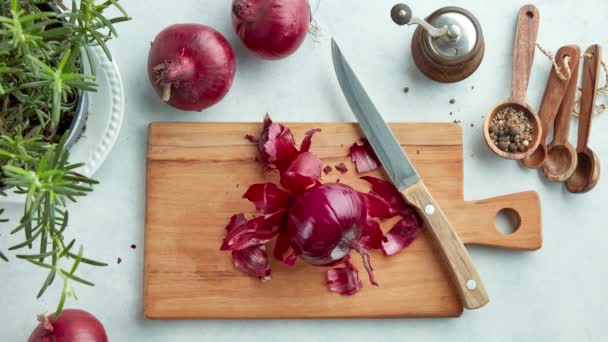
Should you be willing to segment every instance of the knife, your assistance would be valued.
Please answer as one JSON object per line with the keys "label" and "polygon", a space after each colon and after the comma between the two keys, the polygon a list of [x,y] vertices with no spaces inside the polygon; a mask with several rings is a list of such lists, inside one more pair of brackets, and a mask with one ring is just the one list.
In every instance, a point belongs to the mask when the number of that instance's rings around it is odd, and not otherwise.
{"label": "knife", "polygon": [[468,252],[441,209],[435,201],[404,151],[376,108],[341,52],[335,41],[332,37],[332,55],[334,67],[341,89],[364,134],[367,138],[393,184],[402,194],[405,200],[416,208],[436,242],[449,268],[452,279],[457,288],[464,307],[468,309],[477,309],[488,303],[489,299],[480,277]]}

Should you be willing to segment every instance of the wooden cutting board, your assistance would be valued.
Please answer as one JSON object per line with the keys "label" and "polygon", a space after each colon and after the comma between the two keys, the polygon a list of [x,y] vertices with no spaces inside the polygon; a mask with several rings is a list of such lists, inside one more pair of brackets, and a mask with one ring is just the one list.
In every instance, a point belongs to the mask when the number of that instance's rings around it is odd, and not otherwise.
{"label": "wooden cutting board", "polygon": [[[376,288],[369,284],[359,258],[353,255],[353,259],[360,270],[364,288],[354,296],[346,297],[327,291],[324,281],[327,268],[308,265],[300,260],[293,269],[272,260],[272,281],[263,283],[232,268],[230,253],[219,251],[229,217],[242,211],[248,215],[256,213],[253,205],[240,197],[250,184],[278,180],[277,174],[266,174],[255,160],[256,148],[244,138],[246,133],[258,134],[262,125],[258,123],[152,123],[149,128],[145,233],[144,312],[146,317],[156,319],[199,319],[222,318],[235,319],[288,318],[385,317],[433,317],[460,316],[463,306],[438,253],[426,232],[410,246],[394,256],[386,257],[379,251],[371,251],[375,274],[380,286]],[[539,196],[534,192],[526,192],[477,201],[463,201],[463,169],[462,130],[457,124],[433,124],[399,123],[390,126],[464,243],[512,249],[537,250],[542,244]],[[322,178],[324,182],[342,181],[362,191],[368,191],[368,185],[360,179],[348,157],[348,147],[362,135],[357,125],[349,123],[289,123],[297,141],[309,128],[318,127],[323,131],[313,137],[312,150],[329,166],[343,161],[350,170],[344,175],[335,170]],[[506,235],[497,231],[494,223],[495,213],[504,208],[511,208],[518,212],[521,224],[513,234]],[[367,174],[386,178],[380,169]],[[385,232],[393,221],[382,222]],[[490,298],[501,294],[489,292]]]}

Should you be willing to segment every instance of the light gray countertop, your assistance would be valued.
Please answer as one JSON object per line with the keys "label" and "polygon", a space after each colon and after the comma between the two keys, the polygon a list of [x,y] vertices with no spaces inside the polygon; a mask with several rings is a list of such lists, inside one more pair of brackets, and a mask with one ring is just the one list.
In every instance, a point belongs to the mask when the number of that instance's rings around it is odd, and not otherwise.
{"label": "light gray countertop", "polygon": [[[404,340],[447,341],[606,341],[608,262],[606,218],[608,183],[603,178],[592,193],[571,196],[561,185],[546,183],[537,173],[493,156],[482,139],[482,116],[495,102],[508,96],[511,72],[511,56],[516,14],[523,1],[462,0],[458,2],[418,1],[411,3],[415,14],[424,17],[441,6],[458,5],[472,11],[482,24],[486,41],[486,55],[480,68],[469,78],[457,84],[441,84],[425,79],[412,62],[409,45],[414,28],[398,27],[390,21],[389,11],[396,0],[353,1],[311,0],[315,18],[322,31],[319,43],[309,37],[296,54],[284,60],[271,62],[258,59],[245,50],[236,37],[230,19],[230,0],[183,1],[131,0],[121,2],[135,20],[118,26],[121,37],[110,44],[123,76],[126,98],[125,120],[115,148],[96,176],[101,183],[92,194],[71,207],[69,235],[77,236],[92,257],[110,262],[109,268],[82,268],[82,275],[96,283],[96,287],[76,286],[80,301],[67,303],[69,307],[81,307],[96,314],[104,324],[112,341],[342,341]],[[460,119],[464,134],[465,199],[478,199],[527,190],[538,190],[543,205],[544,247],[535,253],[469,247],[490,295],[491,303],[478,311],[466,312],[458,319],[307,320],[267,321],[148,321],[142,314],[142,284],[146,142],[148,123],[155,121],[259,121],[267,111],[276,121],[355,121],[338,87],[332,67],[329,39],[335,37],[386,119],[392,121],[449,122]],[[152,92],[145,71],[150,40],[166,25],[192,21],[209,25],[223,33],[236,49],[238,68],[234,85],[225,100],[203,113],[182,113],[162,104]],[[1,313],[0,341],[24,341],[35,324],[36,314],[52,311],[60,293],[58,283],[39,301],[34,297],[46,274],[40,269],[14,260],[0,264]],[[535,2],[542,15],[538,41],[553,52],[565,44],[579,43],[583,49],[594,42],[608,46],[606,22],[608,2],[601,0],[545,0]],[[529,104],[538,108],[550,66],[548,60],[537,52],[529,89]],[[604,171],[608,166],[608,112],[595,119],[590,144],[600,157]],[[6,250],[9,225],[1,225],[0,249]],[[17,218],[20,210],[18,206],[8,206],[8,217]],[[409,86],[407,95],[401,89]],[[571,131],[574,139],[576,123]]]}

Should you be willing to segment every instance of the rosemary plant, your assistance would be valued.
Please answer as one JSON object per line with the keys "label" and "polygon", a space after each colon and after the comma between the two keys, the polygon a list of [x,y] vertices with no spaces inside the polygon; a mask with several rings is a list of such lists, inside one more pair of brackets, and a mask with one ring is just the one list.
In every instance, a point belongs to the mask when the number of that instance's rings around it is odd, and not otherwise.
{"label": "rosemary plant", "polygon": [[[45,269],[48,273],[38,293],[40,298],[57,277],[61,279],[63,288],[55,315],[59,315],[68,297],[77,298],[71,283],[75,282],[91,286],[92,283],[75,275],[80,264],[104,266],[107,265],[84,257],[82,245],[76,249],[76,239],[66,239],[65,233],[68,223],[67,201],[74,201],[92,191],[92,187],[97,182],[78,173],[79,163],[72,164],[68,160],[69,152],[66,146],[68,131],[76,110],[77,99],[81,91],[96,91],[95,75],[81,72],[85,57],[93,67],[89,47],[100,46],[108,58],[112,58],[106,42],[117,35],[114,24],[130,19],[117,0],[82,0],[78,3],[73,0],[69,10],[61,1],[23,0],[0,0],[0,196],[10,190],[26,197],[22,218],[10,234],[22,234],[23,240],[7,249],[16,252],[15,257]],[[109,19],[104,13],[113,6],[121,15]],[[0,258],[8,262],[8,256],[0,251]]]}

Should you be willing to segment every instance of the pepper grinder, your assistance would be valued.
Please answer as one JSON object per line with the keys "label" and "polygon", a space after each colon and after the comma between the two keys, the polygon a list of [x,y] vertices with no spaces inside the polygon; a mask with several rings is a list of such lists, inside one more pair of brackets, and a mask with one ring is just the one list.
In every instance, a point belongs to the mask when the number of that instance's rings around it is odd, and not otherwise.
{"label": "pepper grinder", "polygon": [[476,18],[468,11],[459,7],[443,7],[434,12],[424,20],[413,16],[410,7],[405,4],[396,4],[391,11],[391,18],[397,25],[418,25],[413,37],[411,46],[413,59],[416,65],[423,74],[433,80],[444,83],[451,83],[460,81],[471,75],[481,63],[484,54],[485,44],[480,24]]}

